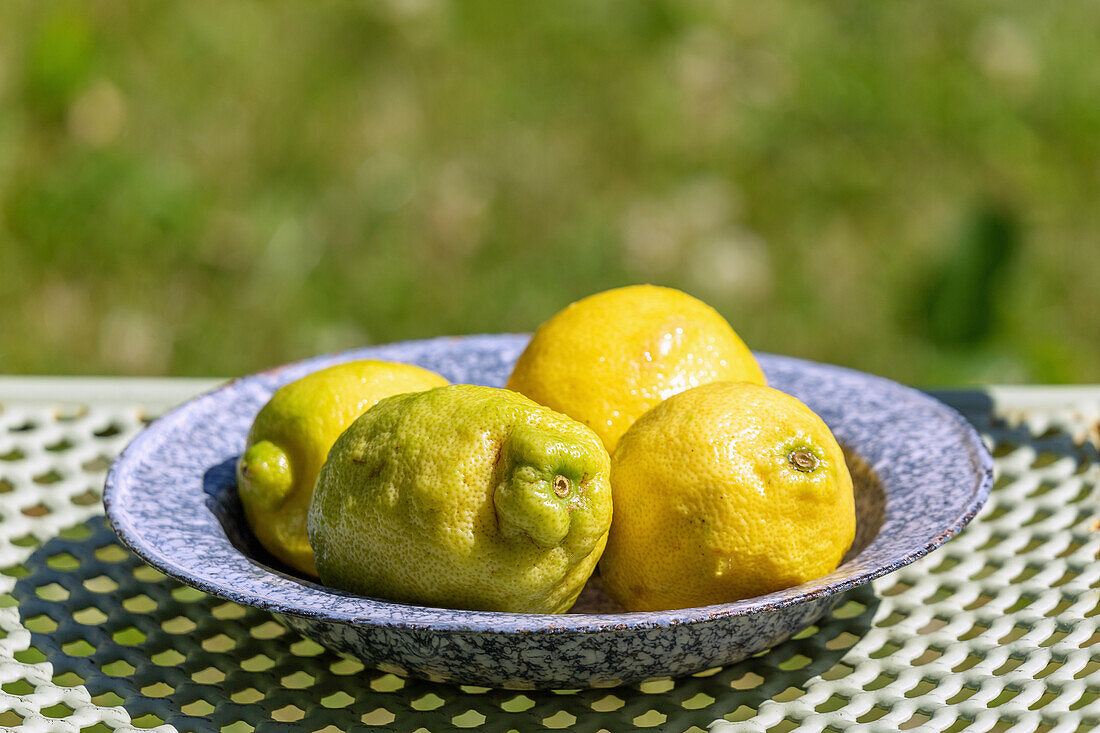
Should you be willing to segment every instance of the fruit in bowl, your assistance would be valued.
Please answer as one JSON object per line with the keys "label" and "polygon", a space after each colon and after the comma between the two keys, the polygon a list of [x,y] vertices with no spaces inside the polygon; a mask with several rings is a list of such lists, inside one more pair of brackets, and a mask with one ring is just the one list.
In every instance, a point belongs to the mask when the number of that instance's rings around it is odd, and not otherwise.
{"label": "fruit in bowl", "polygon": [[[240,466],[240,493],[248,520],[264,545],[296,568],[316,573],[325,585],[369,597],[433,607],[531,613],[564,613],[571,607],[599,562],[606,589],[624,610],[663,610],[723,603],[791,587],[834,571],[853,541],[855,522],[852,482],[839,447],[825,424],[797,399],[765,386],[763,371],[733,328],[710,306],[677,290],[643,285],[604,291],[570,305],[541,326],[516,362],[504,389],[467,385],[435,386],[443,378],[415,367],[361,362],[331,367],[280,389],[255,420]],[[367,369],[375,381],[357,379]]]}
{"label": "fruit in bowl", "polygon": [[622,437],[611,464],[616,513],[608,546],[600,567],[605,588],[627,610],[647,611],[704,606],[770,593],[820,577],[835,569],[854,540],[856,524],[853,485],[842,450],[823,421],[800,401],[777,390],[744,382],[714,382],[675,395],[643,415]]}
{"label": "fruit in bowl", "polygon": [[987,500],[992,480],[992,460],[978,433],[961,415],[924,393],[873,375],[784,356],[757,354],[770,385],[802,400],[824,419],[851,457],[858,519],[856,540],[841,566],[826,576],[763,596],[683,610],[618,613],[599,596],[599,583],[593,578],[571,613],[564,615],[471,611],[395,603],[339,591],[282,571],[259,549],[242,513],[233,469],[243,451],[253,418],[278,388],[321,369],[358,358],[417,364],[454,382],[503,386],[515,361],[531,339],[525,335],[495,334],[378,345],[318,357],[237,379],[180,406],[142,430],[113,464],[106,480],[104,503],[108,520],[122,542],[158,570],[206,593],[268,611],[288,626],[332,650],[400,674],[452,683],[511,688],[576,688],[687,674],[742,660],[780,642],[814,622],[844,598],[844,592],[912,563],[959,533]]}
{"label": "fruit in bowl", "polygon": [[454,385],[385,399],[358,418],[335,443],[317,481],[307,525],[321,580],[328,585],[364,595],[429,606],[534,613],[563,613],[572,606],[602,554],[613,514],[608,455],[596,435],[583,425],[511,391],[470,385]]}
{"label": "fruit in bowl", "polygon": [[728,322],[714,308],[680,291],[646,284],[603,291],[572,303],[540,326],[517,362],[505,386],[578,420],[595,430],[612,453],[621,435],[644,413],[672,395],[712,381],[746,381],[763,385],[766,379],[755,358]]}
{"label": "fruit in bowl", "polygon": [[246,448],[237,465],[238,490],[247,519],[258,540],[273,555],[297,570],[316,577],[317,573],[306,530],[306,518],[317,476],[334,441],[358,416],[381,399],[394,394],[431,388],[447,384],[447,380],[437,374],[413,365],[373,360],[359,360],[333,366],[317,371],[280,388],[258,413],[249,432]]}

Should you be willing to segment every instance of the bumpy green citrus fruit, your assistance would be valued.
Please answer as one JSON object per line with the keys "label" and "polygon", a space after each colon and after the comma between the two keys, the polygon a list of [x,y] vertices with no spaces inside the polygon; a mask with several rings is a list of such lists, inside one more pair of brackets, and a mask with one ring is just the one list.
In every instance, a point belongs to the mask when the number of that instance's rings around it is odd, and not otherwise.
{"label": "bumpy green citrus fruit", "polygon": [[611,520],[612,508],[608,456],[596,434],[581,424],[511,391],[467,385],[456,385],[385,399],[357,419],[335,443],[318,479],[307,525],[322,583],[363,595],[429,606],[519,612],[562,613],[572,605],[602,554]]}
{"label": "bumpy green citrus fruit", "polygon": [[237,464],[238,489],[247,520],[256,536],[268,551],[292,567],[316,576],[312,552],[306,534],[306,517],[316,478],[333,442],[353,420],[382,398],[401,393],[428,389],[446,384],[447,380],[432,372],[412,365],[370,360],[362,360],[336,365],[313,373],[279,389],[257,415],[248,435],[246,450]]}

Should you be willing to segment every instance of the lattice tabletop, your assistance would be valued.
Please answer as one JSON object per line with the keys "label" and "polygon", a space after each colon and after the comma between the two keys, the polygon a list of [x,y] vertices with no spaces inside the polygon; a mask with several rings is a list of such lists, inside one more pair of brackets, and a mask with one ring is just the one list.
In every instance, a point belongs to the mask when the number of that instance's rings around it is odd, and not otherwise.
{"label": "lattice tabletop", "polygon": [[246,731],[305,730],[539,730],[786,731],[790,730],[1081,731],[1100,727],[1100,459],[1100,388],[1007,388],[941,395],[975,422],[995,452],[998,475],[990,502],[963,534],[927,558],[852,593],[832,614],[788,643],[739,664],[675,680],[664,679],[610,689],[521,692],[455,687],[403,679],[340,658],[281,627],[266,613],[203,595],[146,567],[118,545],[103,522],[100,494],[107,464],[150,417],[211,383],[192,380],[84,380],[0,378],[0,725],[29,731],[194,730]]}

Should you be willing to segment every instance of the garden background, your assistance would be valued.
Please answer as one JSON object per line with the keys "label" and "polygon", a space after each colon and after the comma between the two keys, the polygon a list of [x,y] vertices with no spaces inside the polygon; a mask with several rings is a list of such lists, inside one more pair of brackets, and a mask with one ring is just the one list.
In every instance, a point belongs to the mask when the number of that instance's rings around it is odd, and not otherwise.
{"label": "garden background", "polygon": [[738,2],[599,0],[517,3],[476,0],[381,0],[323,3],[190,1],[186,2],[10,2],[0,9],[0,373],[235,375],[324,351],[443,334],[531,330],[560,307],[591,292],[639,281],[683,288],[718,308],[753,348],[853,366],[923,386],[988,382],[1100,382],[1100,2]]}

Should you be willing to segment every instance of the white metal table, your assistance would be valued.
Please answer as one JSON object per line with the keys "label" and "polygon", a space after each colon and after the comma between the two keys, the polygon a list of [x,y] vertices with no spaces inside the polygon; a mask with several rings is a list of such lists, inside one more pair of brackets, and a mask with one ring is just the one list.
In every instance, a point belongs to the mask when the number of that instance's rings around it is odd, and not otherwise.
{"label": "white metal table", "polygon": [[967,731],[1085,731],[1100,727],[1100,387],[995,388],[937,395],[962,411],[980,430],[996,456],[997,479],[988,505],[962,535],[922,560],[853,592],[832,614],[791,641],[741,663],[683,678],[605,689],[522,692],[442,685],[399,678],[338,657],[281,627],[269,614],[201,594],[148,568],[120,546],[102,520],[101,491],[107,464],[149,419],[217,381],[168,379],[83,379],[0,377],[0,725],[30,731],[192,730],[203,731],[517,730],[808,731],[892,730]]}

